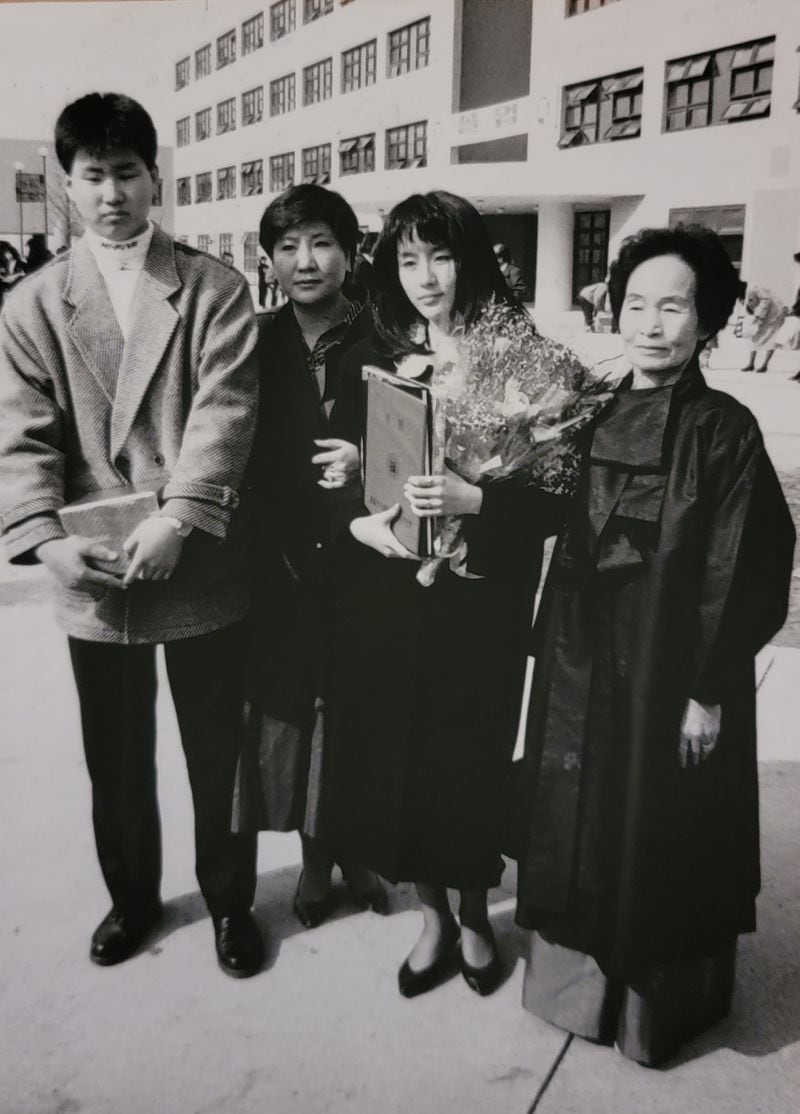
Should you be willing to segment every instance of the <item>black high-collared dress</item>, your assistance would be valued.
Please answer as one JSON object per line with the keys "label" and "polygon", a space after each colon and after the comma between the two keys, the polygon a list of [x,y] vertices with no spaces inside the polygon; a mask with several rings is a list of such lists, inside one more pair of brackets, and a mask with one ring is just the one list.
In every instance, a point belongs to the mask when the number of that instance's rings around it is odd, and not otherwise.
{"label": "black high-collared dress", "polygon": [[[324,765],[322,814],[325,834],[338,856],[365,864],[392,882],[409,881],[467,889],[487,888],[498,883],[503,869],[501,850],[509,800],[511,762],[519,717],[534,596],[540,576],[543,539],[559,527],[562,500],[513,483],[487,484],[480,514],[466,517],[469,579],[443,568],[430,588],[416,582],[418,562],[388,558],[342,534],[334,626],[334,651]],[[365,426],[364,364],[393,369],[392,361],[367,340],[347,353],[332,419],[338,435],[359,443]],[[367,514],[363,505],[353,513]]]}
{"label": "black high-collared dress", "polygon": [[343,508],[353,497],[345,490],[320,489],[321,468],[310,460],[319,450],[314,440],[333,436],[329,415],[337,394],[340,363],[346,349],[371,330],[371,313],[354,302],[343,321],[320,337],[312,352],[305,343],[290,302],[276,314],[259,317],[260,419],[248,476],[255,531],[251,540],[252,634],[247,682],[246,732],[237,783],[234,828],[287,831],[298,829],[317,836],[321,754],[324,738],[324,707],[329,673],[330,629],[333,584],[332,543]]}

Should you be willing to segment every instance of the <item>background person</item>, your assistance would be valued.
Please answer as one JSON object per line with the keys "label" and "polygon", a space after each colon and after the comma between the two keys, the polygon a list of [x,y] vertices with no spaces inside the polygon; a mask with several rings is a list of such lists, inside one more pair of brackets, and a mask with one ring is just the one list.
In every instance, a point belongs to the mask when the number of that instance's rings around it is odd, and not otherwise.
{"label": "background person", "polygon": [[497,243],[492,247],[500,269],[509,291],[515,299],[521,303],[525,301],[527,296],[527,288],[520,269],[512,263],[509,248],[503,243]]}
{"label": "background person", "polygon": [[611,269],[610,293],[632,374],[594,430],[578,492],[552,560],[534,634],[536,663],[526,737],[517,921],[532,932],[522,1000],[527,1009],[561,1028],[592,1040],[617,1044],[625,1057],[656,1065],[729,1010],[737,935],[754,929],[759,872],[754,656],[785,621],[794,539],[791,518],[753,415],[731,397],[708,388],[697,366],[698,347],[724,325],[734,305],[738,280],[719,237],[704,228],[647,229],[625,244]]}
{"label": "background person", "polygon": [[[766,372],[775,350],[777,336],[786,315],[786,309],[782,302],[769,290],[762,286],[753,285],[748,287],[745,299],[745,318],[742,329],[742,336],[749,341],[751,348],[747,364],[740,370],[746,372]],[[763,358],[757,367],[758,352],[763,352]]]}
{"label": "background person", "polygon": [[[358,447],[332,437],[329,416],[336,397],[340,363],[344,350],[371,331],[370,312],[343,294],[358,235],[357,217],[339,194],[310,183],[291,187],[272,202],[261,219],[260,242],[289,301],[275,315],[260,316],[259,362],[262,386],[261,420],[251,465],[256,531],[253,554],[254,614],[248,695],[247,737],[242,758],[235,825],[244,830],[300,831],[304,864],[293,905],[296,916],[308,929],[320,923],[332,907],[331,874],[334,863],[319,826],[320,775],[325,743],[325,711],[331,655],[336,652],[330,634],[334,568],[330,557],[337,509],[347,494],[339,489],[358,475]],[[346,862],[343,873],[358,904],[387,912],[386,893],[373,874]]]}
{"label": "background person", "polygon": [[18,251],[8,241],[2,240],[0,244],[0,307],[5,297],[27,273],[25,266]]}
{"label": "background person", "polygon": [[[409,998],[433,987],[454,968],[459,938],[461,971],[472,990],[485,995],[495,988],[502,973],[487,910],[487,889],[499,883],[503,868],[500,851],[510,768],[525,669],[525,647],[551,500],[508,482],[480,488],[450,473],[433,480],[408,478],[408,502],[416,515],[468,515],[469,578],[444,569],[430,588],[416,581],[418,563],[396,539],[390,526],[400,506],[372,515],[358,508],[340,550],[340,578],[334,625],[335,667],[324,771],[323,817],[336,853],[361,861],[392,882],[413,881],[423,910],[423,930],[398,974],[399,991]],[[375,252],[377,336],[360,343],[344,359],[333,425],[347,442],[361,443],[365,428],[364,365],[376,365],[392,371],[408,354],[433,355],[451,350],[453,332],[471,327],[492,300],[512,302],[481,216],[466,200],[440,191],[411,197],[391,210]],[[460,890],[458,920],[453,916],[446,888]]]}

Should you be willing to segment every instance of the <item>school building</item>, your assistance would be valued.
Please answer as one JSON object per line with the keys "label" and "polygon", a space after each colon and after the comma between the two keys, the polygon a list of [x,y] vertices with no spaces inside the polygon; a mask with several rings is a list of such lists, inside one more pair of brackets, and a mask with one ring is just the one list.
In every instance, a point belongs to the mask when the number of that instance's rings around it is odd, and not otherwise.
{"label": "school building", "polygon": [[789,301],[800,274],[791,254],[800,250],[800,29],[795,0],[402,0],[279,0],[259,7],[250,0],[210,0],[206,12],[192,14],[174,50],[169,95],[159,108],[162,143],[174,142],[173,180],[165,185],[165,199],[174,197],[175,234],[213,253],[232,251],[236,264],[254,277],[258,257],[257,228],[265,205],[292,181],[327,183],[347,196],[364,226],[376,230],[392,205],[412,192],[442,187],[469,197],[484,214],[495,238],[509,244],[540,314],[569,311],[581,286],[602,278],[620,240],[641,226],[695,218],[719,230],[744,278],[770,287]]}

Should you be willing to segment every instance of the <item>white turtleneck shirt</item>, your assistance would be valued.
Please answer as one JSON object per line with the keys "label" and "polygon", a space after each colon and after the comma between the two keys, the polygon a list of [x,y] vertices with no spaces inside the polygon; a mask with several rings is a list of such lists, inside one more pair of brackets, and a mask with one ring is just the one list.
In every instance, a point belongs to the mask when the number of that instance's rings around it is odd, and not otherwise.
{"label": "white turtleneck shirt", "polygon": [[127,341],[133,320],[137,290],[153,234],[153,225],[149,221],[146,230],[135,237],[122,241],[111,241],[99,236],[87,227],[85,234],[88,244],[107,287],[109,295],[123,338]]}

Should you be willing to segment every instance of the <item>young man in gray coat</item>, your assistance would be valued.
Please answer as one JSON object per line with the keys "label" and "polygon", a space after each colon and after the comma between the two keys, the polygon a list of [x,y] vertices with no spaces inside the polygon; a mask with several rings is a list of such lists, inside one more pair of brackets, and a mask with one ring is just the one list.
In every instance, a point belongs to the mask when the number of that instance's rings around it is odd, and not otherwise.
{"label": "young man in gray coat", "polygon": [[[157,176],[155,128],[143,107],[124,95],[94,93],[66,107],[56,125],[56,149],[69,194],[84,221],[86,232],[72,247],[23,283],[6,302],[0,325],[0,512],[9,559],[19,563],[43,562],[53,576],[58,620],[67,634],[81,712],[85,753],[92,784],[94,829],[99,862],[114,905],[92,935],[90,957],[100,965],[117,964],[135,952],[160,919],[161,846],[155,770],[155,645],[162,642],[194,801],[197,878],[213,921],[218,962],[227,975],[252,975],[262,966],[262,943],[250,911],[255,889],[255,838],[230,833],[232,790],[239,743],[245,619],[249,608],[237,490],[247,462],[257,414],[256,326],[247,284],[239,273],[169,237],[148,220]],[[121,546],[130,561],[123,577],[101,566],[116,556],[96,539],[66,535],[57,515],[62,505],[110,488],[118,492],[157,489],[160,509],[137,526]]]}

